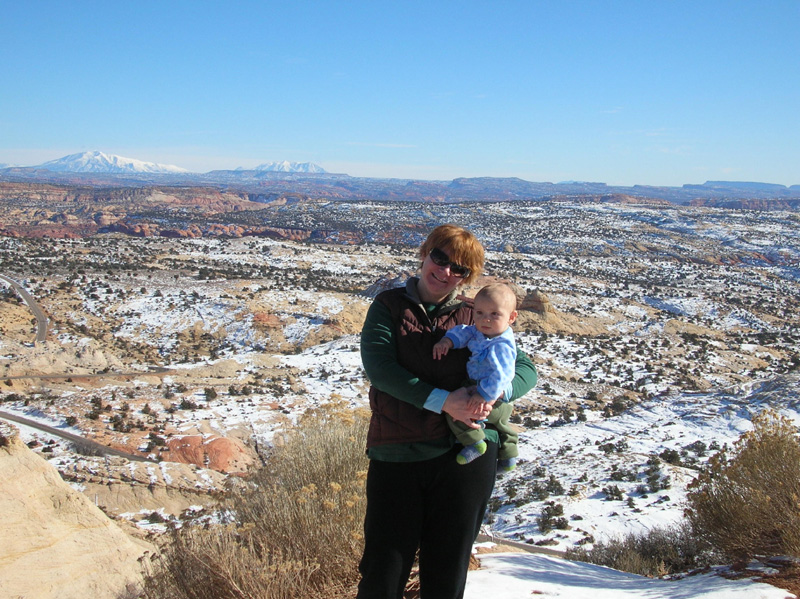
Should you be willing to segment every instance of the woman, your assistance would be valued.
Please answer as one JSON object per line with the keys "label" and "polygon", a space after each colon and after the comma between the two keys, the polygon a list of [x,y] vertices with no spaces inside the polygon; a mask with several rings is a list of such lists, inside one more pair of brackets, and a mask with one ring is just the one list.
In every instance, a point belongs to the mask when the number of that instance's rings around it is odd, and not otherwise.
{"label": "woman", "polygon": [[[453,225],[442,225],[433,230],[419,249],[422,265],[418,277],[410,278],[405,287],[381,292],[369,309],[362,332],[361,353],[365,371],[371,382],[370,403],[372,414],[366,447],[370,462],[367,480],[367,511],[365,521],[365,550],[361,561],[358,599],[401,599],[418,549],[421,599],[458,599],[463,596],[469,559],[495,482],[498,433],[486,428],[487,452],[480,458],[462,466],[456,460],[458,449],[446,422],[445,413],[475,429],[493,407],[488,402],[472,411],[469,406],[469,391],[463,386],[469,349],[451,350],[443,360],[432,360],[432,347],[451,328],[459,324],[473,324],[471,306],[456,298],[458,288],[477,279],[483,269],[484,253],[480,242],[469,231]],[[524,395],[536,384],[537,372],[529,358],[519,351],[512,387],[506,391],[512,400]]]}

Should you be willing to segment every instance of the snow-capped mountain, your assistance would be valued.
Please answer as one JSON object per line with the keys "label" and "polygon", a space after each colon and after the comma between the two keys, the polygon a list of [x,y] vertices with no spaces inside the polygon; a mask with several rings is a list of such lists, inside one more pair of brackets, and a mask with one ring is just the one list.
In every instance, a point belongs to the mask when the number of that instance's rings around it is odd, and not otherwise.
{"label": "snow-capped mountain", "polygon": [[69,155],[64,157],[41,164],[37,167],[58,172],[105,173],[184,173],[189,171],[180,167],[147,162],[115,155],[109,155],[99,151],[92,151]]}
{"label": "snow-capped mountain", "polygon": [[266,163],[256,166],[253,170],[257,171],[280,172],[318,173],[326,173],[327,171],[318,165],[308,162],[300,163],[296,162],[283,161],[279,162],[272,162]]}

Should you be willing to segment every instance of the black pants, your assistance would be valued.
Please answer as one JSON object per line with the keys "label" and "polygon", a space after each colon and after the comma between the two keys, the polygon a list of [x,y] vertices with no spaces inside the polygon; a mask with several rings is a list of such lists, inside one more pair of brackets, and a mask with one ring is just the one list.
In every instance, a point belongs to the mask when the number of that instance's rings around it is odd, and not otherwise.
{"label": "black pants", "polygon": [[496,477],[497,445],[489,442],[484,456],[464,465],[457,464],[456,457],[460,445],[440,457],[428,461],[396,463],[371,460],[367,480],[367,508],[365,522],[365,550],[360,565],[361,579],[357,599],[401,599],[418,549],[419,555],[421,599],[462,599],[472,546],[480,528]]}

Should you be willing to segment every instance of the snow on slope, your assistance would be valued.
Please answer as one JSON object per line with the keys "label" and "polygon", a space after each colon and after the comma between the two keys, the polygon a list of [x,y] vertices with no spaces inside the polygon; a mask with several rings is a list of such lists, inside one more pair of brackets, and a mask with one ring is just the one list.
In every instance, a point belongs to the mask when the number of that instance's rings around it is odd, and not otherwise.
{"label": "snow on slope", "polygon": [[[520,437],[521,466],[498,481],[496,494],[502,505],[494,515],[491,529],[500,536],[532,543],[541,543],[563,551],[581,541],[604,540],[630,533],[642,534],[653,528],[670,526],[682,520],[687,485],[695,477],[694,467],[703,462],[715,447],[730,444],[751,427],[751,416],[769,406],[800,420],[796,410],[781,398],[798,382],[795,376],[771,382],[783,391],[769,392],[770,384],[708,393],[681,393],[644,402],[615,417],[604,418],[595,412],[588,412],[586,421],[524,431]],[[542,532],[536,522],[548,500],[562,505],[570,527]],[[669,449],[681,456],[681,465],[671,464],[660,458],[657,489],[647,488],[648,461]],[[616,486],[621,493],[620,498],[609,496],[605,489]],[[546,498],[541,489],[550,489]],[[554,478],[561,486],[550,483]]]}
{"label": "snow on slope", "polygon": [[324,173],[328,172],[321,167],[313,163],[307,162],[302,163],[285,161],[281,161],[279,162],[271,162],[258,165],[253,170],[257,171],[274,172],[289,172],[312,173]]}
{"label": "snow on slope", "polygon": [[731,581],[712,572],[675,579],[648,578],[586,563],[572,562],[549,556],[517,553],[481,555],[482,570],[469,572],[464,599],[529,599],[533,597],[557,597],[565,599],[781,599],[795,596],[782,589],[747,579]]}
{"label": "snow on slope", "polygon": [[183,173],[188,171],[180,167],[147,162],[115,155],[109,155],[99,151],[92,151],[69,155],[43,164],[38,167],[57,172],[108,173]]}

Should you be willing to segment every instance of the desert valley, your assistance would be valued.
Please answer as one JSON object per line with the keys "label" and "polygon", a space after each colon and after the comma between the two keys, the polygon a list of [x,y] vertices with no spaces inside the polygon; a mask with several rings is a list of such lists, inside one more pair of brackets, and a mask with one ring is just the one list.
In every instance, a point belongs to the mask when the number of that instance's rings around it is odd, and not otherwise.
{"label": "desert valley", "polygon": [[[63,480],[140,538],[161,534],[168,524],[215,517],[213,504],[231,480],[266,460],[286,430],[304,411],[329,404],[365,407],[367,386],[359,358],[359,331],[371,298],[379,289],[399,284],[418,267],[415,250],[432,226],[450,221],[471,228],[487,247],[486,277],[512,281],[520,289],[521,315],[514,328],[519,346],[531,356],[541,376],[537,388],[516,403],[514,420],[521,430],[521,465],[499,477],[485,531],[488,535],[559,551],[681,520],[687,486],[710,455],[749,429],[751,416],[771,407],[800,423],[800,314],[800,213],[789,205],[752,204],[758,208],[680,204],[659,198],[588,194],[495,201],[447,201],[334,198],[289,189],[262,194],[196,186],[89,186],[81,183],[13,181],[0,184],[0,276],[0,346],[0,417],[13,418],[21,441],[56,467]],[[47,340],[35,343],[38,322],[12,283],[22,286],[47,316]],[[119,451],[109,456],[93,443]]]}

